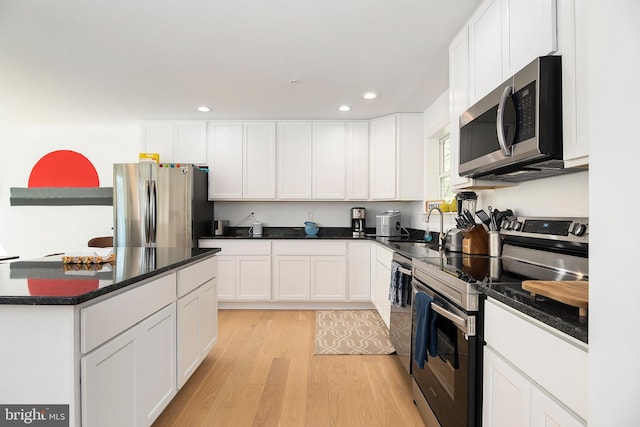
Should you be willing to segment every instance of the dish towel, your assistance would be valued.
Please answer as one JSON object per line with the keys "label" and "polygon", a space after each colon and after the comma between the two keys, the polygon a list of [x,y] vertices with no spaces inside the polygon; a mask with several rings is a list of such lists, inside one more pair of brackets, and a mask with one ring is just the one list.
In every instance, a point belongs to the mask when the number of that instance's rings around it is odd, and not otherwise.
{"label": "dish towel", "polygon": [[410,288],[411,284],[408,276],[404,274],[399,270],[400,264],[396,262],[392,262],[391,266],[391,270],[389,292],[388,298],[390,303],[399,307],[406,307],[410,302]]}
{"label": "dish towel", "polygon": [[389,293],[388,297],[391,304],[399,306],[400,305],[400,301],[398,297],[398,292],[400,285],[399,281],[401,275],[399,269],[400,265],[395,261],[391,263],[391,271],[390,278]]}
{"label": "dish towel", "polygon": [[427,353],[433,357],[437,355],[437,337],[435,325],[437,314],[431,310],[431,304],[433,300],[430,296],[423,292],[418,292],[415,296],[414,302],[416,309],[416,333],[414,353],[414,360],[418,366],[422,369],[427,360]]}

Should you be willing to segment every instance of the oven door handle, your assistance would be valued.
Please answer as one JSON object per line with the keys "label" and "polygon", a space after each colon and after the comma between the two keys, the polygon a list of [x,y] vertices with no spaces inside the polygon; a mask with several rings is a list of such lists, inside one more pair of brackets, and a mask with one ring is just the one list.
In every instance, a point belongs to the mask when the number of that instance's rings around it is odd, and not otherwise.
{"label": "oven door handle", "polygon": [[475,328],[472,328],[465,319],[452,313],[439,305],[433,302],[431,304],[431,309],[449,320],[461,328],[467,335],[471,336],[475,336]]}
{"label": "oven door handle", "polygon": [[398,271],[408,276],[410,276],[412,275],[412,271],[404,268],[402,267],[398,267]]}

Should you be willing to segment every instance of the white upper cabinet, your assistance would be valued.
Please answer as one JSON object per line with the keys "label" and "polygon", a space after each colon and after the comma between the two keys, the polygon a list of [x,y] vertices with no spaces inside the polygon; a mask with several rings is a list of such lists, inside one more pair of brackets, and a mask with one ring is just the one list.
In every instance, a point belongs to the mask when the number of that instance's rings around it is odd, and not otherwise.
{"label": "white upper cabinet", "polygon": [[142,139],[143,152],[154,153],[158,153],[160,158],[160,162],[173,162],[174,127],[172,122],[147,122],[143,124]]}
{"label": "white upper cabinet", "polygon": [[242,152],[243,144],[243,126],[241,122],[209,122],[207,134],[207,157],[210,168],[209,177],[209,199],[241,199],[243,194],[243,186],[242,182],[243,172],[242,164],[243,160]]}
{"label": "white upper cabinet", "polygon": [[206,164],[206,123],[203,121],[195,122],[179,122],[175,124],[175,134],[173,155],[174,154],[174,163]]}
{"label": "white upper cabinet", "polygon": [[557,49],[556,0],[486,0],[479,8],[469,22],[470,62],[470,100],[472,105],[537,57],[554,53]]}
{"label": "white upper cabinet", "polygon": [[276,196],[276,151],[275,122],[244,122],[243,127],[243,197],[251,199],[274,199]]}
{"label": "white upper cabinet", "polygon": [[346,122],[346,198],[350,200],[367,200],[369,196],[369,122]]}
{"label": "white upper cabinet", "polygon": [[397,199],[402,200],[423,200],[423,194],[423,123],[424,117],[423,113],[401,113],[397,115],[396,143],[397,157],[396,174],[396,189]]}
{"label": "white upper cabinet", "polygon": [[369,195],[372,200],[422,200],[422,129],[423,113],[400,113],[372,120],[370,124],[370,168],[369,173],[370,191]]}
{"label": "white upper cabinet", "polygon": [[207,160],[206,145],[206,121],[159,121],[157,122],[145,122],[143,125],[143,146],[145,152],[159,153],[161,163],[177,163],[206,164]]}
{"label": "white upper cabinet", "polygon": [[346,152],[345,123],[341,121],[335,122],[313,122],[312,153],[312,197],[315,199],[337,199],[341,200],[345,198],[345,158]]}
{"label": "white upper cabinet", "polygon": [[[558,52],[562,57],[563,127],[563,155],[566,167],[575,167],[588,165],[589,161],[588,126],[586,113],[589,100],[587,95],[586,50],[587,31],[585,18],[587,6],[584,2],[572,0],[558,0],[557,20],[558,24]],[[576,102],[579,96],[581,102]]]}
{"label": "white upper cabinet", "polygon": [[501,0],[490,0],[484,2],[472,18],[469,24],[470,58],[470,98],[472,104],[503,82],[502,73],[502,17]]}
{"label": "white upper cabinet", "polygon": [[396,117],[393,115],[371,120],[370,125],[370,189],[370,198],[374,200],[387,200],[396,199]]}
{"label": "white upper cabinet", "polygon": [[207,156],[210,167],[209,199],[275,199],[275,122],[210,121],[208,125],[207,138]]}
{"label": "white upper cabinet", "polygon": [[507,78],[515,73],[531,62],[534,58],[551,54],[557,50],[556,0],[502,0],[503,4],[503,43],[503,73],[503,77]]}
{"label": "white upper cabinet", "polygon": [[450,119],[450,183],[453,188],[459,187],[467,184],[472,180],[460,176],[458,172],[459,168],[459,115],[469,107],[469,29],[466,25],[449,46],[449,97]]}
{"label": "white upper cabinet", "polygon": [[312,122],[277,122],[277,129],[277,198],[282,199],[311,199],[312,189]]}

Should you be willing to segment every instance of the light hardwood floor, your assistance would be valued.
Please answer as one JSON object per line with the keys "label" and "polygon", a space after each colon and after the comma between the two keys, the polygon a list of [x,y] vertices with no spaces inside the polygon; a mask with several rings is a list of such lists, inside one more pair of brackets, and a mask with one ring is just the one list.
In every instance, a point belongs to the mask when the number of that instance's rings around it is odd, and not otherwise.
{"label": "light hardwood floor", "polygon": [[156,421],[153,427],[176,426],[424,426],[412,399],[410,379],[395,355],[314,355],[315,312],[310,310],[219,310],[219,338],[216,345],[191,378]]}

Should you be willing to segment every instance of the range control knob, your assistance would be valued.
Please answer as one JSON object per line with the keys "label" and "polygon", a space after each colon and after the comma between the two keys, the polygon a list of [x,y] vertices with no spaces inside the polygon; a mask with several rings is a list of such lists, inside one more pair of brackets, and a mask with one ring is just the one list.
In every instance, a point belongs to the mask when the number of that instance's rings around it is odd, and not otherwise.
{"label": "range control knob", "polygon": [[576,236],[583,236],[585,233],[587,229],[587,225],[585,224],[579,223],[575,223],[572,228],[570,233]]}
{"label": "range control knob", "polygon": [[522,222],[518,221],[515,221],[512,226],[514,231],[520,231],[522,227]]}

